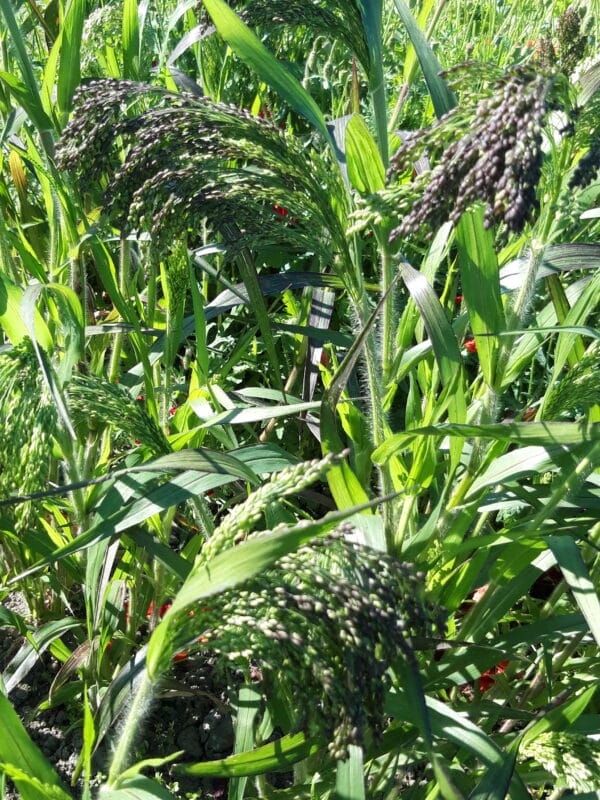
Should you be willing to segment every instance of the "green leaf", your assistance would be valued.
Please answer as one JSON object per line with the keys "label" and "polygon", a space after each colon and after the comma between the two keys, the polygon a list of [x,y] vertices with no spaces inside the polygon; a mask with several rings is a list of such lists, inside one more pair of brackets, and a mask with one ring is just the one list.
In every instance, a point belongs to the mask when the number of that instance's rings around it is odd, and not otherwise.
{"label": "green leaf", "polygon": [[[0,770],[9,774],[17,787],[23,800],[73,800],[64,787],[58,774],[30,737],[8,699],[0,692],[0,727],[2,731],[0,738]],[[47,794],[44,790],[45,786],[50,790]]]}
{"label": "green leaf", "polygon": [[512,543],[503,549],[494,566],[492,577],[498,576],[497,582],[493,581],[481,600],[475,606],[472,614],[467,615],[461,631],[461,639],[482,643],[486,635],[510,610],[518,600],[526,594],[537,578],[554,565],[555,560],[551,552],[545,548],[545,543],[540,540],[530,543]]}
{"label": "green leaf", "polygon": [[[112,488],[98,511],[99,521],[72,541],[56,550],[52,554],[12,579],[9,583],[18,581],[52,563],[89,547],[104,539],[118,535],[152,516],[209,490],[231,482],[238,478],[256,483],[255,473],[247,466],[231,455],[209,451],[195,452],[183,451],[161,457],[160,470],[174,470],[179,465],[184,468],[183,472],[171,480],[151,490],[146,487],[147,480],[135,481],[129,480]],[[128,473],[155,471],[151,463],[131,468]]]}
{"label": "green leaf", "polygon": [[14,49],[21,74],[22,81],[7,73],[0,73],[0,77],[9,87],[18,99],[34,124],[39,131],[45,151],[49,155],[53,155],[54,149],[52,134],[53,126],[52,122],[44,111],[33,66],[30,59],[27,46],[15,17],[11,0],[0,0],[0,11],[4,17],[9,34],[8,40]]}
{"label": "green leaf", "polygon": [[568,312],[563,320],[559,320],[567,329],[559,335],[556,345],[554,360],[552,381],[556,380],[560,372],[564,366],[574,346],[574,338],[570,333],[570,329],[574,326],[584,326],[591,316],[597,312],[598,298],[600,291],[600,271],[596,270],[591,279]]}
{"label": "green leaf", "polygon": [[[243,280],[253,312],[257,319],[271,366],[275,382],[283,392],[284,388],[281,377],[281,371],[271,323],[271,316],[268,311],[260,285],[256,266],[249,250],[245,248],[237,255],[236,262]],[[222,228],[232,240],[240,235],[240,229],[233,223],[223,223]]]}
{"label": "green leaf", "polygon": [[71,103],[74,92],[80,82],[80,57],[81,43],[86,7],[86,0],[71,0],[67,9],[61,33],[60,66],[58,71],[57,90],[57,104],[60,111],[66,114],[71,108]]}
{"label": "green leaf", "polygon": [[461,373],[462,365],[460,351],[456,337],[438,298],[433,289],[423,275],[406,262],[402,262],[400,266],[400,275],[420,312],[431,343],[444,385],[451,384],[456,378],[457,372]]}
{"label": "green leaf", "polygon": [[379,151],[363,117],[358,114],[353,114],[350,119],[346,128],[346,136],[345,140],[348,175],[351,185],[362,194],[373,194],[382,189],[385,183],[385,169]]}
{"label": "green leaf", "polygon": [[470,325],[477,345],[477,352],[485,380],[488,386],[494,386],[498,346],[496,336],[505,330],[504,314],[500,296],[499,268],[492,229],[486,229],[483,224],[483,209],[479,206],[473,210],[463,214],[456,231],[456,241],[458,246],[462,288],[469,316]]}
{"label": "green leaf", "polygon": [[11,692],[29,673],[39,661],[40,655],[44,652],[55,642],[67,633],[81,627],[80,621],[71,617],[66,617],[58,620],[51,620],[27,635],[27,639],[6,667],[2,675],[7,692]]}
{"label": "green leaf", "polygon": [[436,115],[440,117],[452,109],[456,104],[456,98],[439,74],[443,69],[428,43],[422,31],[404,0],[394,0],[395,7],[406,28],[420,64],[432,101]]}
{"label": "green leaf", "polygon": [[124,0],[123,13],[122,39],[123,55],[123,77],[127,79],[135,80],[140,78],[139,72],[140,37],[137,0]]}
{"label": "green leaf", "polygon": [[524,731],[522,737],[522,745],[532,741],[542,733],[550,731],[564,731],[570,727],[588,707],[597,691],[597,682],[548,712],[533,725]]}
{"label": "green leaf", "polygon": [[582,556],[580,549],[574,540],[565,536],[551,536],[547,538],[548,545],[553,553],[567,583],[581,612],[585,618],[599,647],[600,645],[600,601],[595,587]]}
{"label": "green leaf", "polygon": [[475,479],[466,497],[472,497],[485,487],[500,484],[504,485],[526,475],[537,474],[556,468],[565,461],[574,461],[574,455],[572,451],[563,445],[553,445],[542,446],[528,446],[517,449],[496,458],[488,468]]}
{"label": "green leaf", "polygon": [[[77,436],[72,426],[63,390],[66,382],[70,379],[72,370],[84,350],[84,334],[83,312],[78,297],[70,287],[55,283],[30,285],[24,291],[21,304],[23,319],[25,323],[43,374],[51,393],[55,405],[67,433],[75,440]],[[63,343],[63,355],[59,365],[52,364],[40,349],[36,334],[36,303],[41,294],[47,294],[56,299],[59,313],[53,316],[60,318]]]}
{"label": "green leaf", "polygon": [[[262,693],[254,684],[243,684],[238,693],[237,712],[235,722],[234,754],[241,754],[251,751],[254,744],[254,727],[257,715],[262,703]],[[247,776],[239,776],[231,779],[229,783],[228,800],[242,800],[247,780]]]}
{"label": "green leaf", "polygon": [[316,753],[323,748],[324,743],[308,737],[304,731],[294,734],[289,734],[259,747],[252,751],[230,756],[224,759],[187,764],[174,765],[173,770],[175,774],[195,776],[208,776],[228,778],[259,775],[275,772],[285,772],[290,770],[293,765]]}
{"label": "green leaf", "polygon": [[336,773],[335,797],[339,800],[365,800],[366,796],[365,791],[365,780],[363,770],[363,753],[362,748],[355,745],[349,745],[348,750],[348,758],[344,761],[338,762]]}
{"label": "green leaf", "polygon": [[543,446],[559,445],[572,446],[594,441],[600,440],[600,423],[552,422],[508,422],[486,425],[462,425],[445,423],[417,428],[392,436],[374,452],[372,458],[374,463],[382,464],[396,452],[409,446],[414,439],[423,436],[473,438],[487,438],[498,441],[511,441],[521,444],[537,444]]}
{"label": "green leaf", "polygon": [[[270,419],[297,415],[303,412],[318,409],[321,405],[321,401],[313,401],[309,402],[294,402],[280,406],[273,406],[269,405],[236,407],[222,412],[204,422],[200,427],[207,428],[217,425],[232,424],[245,424],[265,421]],[[190,400],[190,406],[194,409],[194,400]]]}
{"label": "green leaf", "polygon": [[[192,470],[204,472],[213,472],[235,476],[252,484],[258,483],[258,474],[268,472],[276,471],[296,462],[292,457],[286,458],[282,450],[274,446],[267,445],[254,448],[242,448],[239,452],[239,459],[231,453],[222,453],[204,448],[190,449],[182,449],[147,462],[111,472],[94,478],[64,485],[59,487],[22,496],[17,496],[0,501],[0,508],[29,500],[40,499],[67,494],[73,490],[85,488],[137,474]],[[248,463],[255,463],[260,467],[257,473]],[[122,504],[118,500],[116,509]]]}
{"label": "green leaf", "polygon": [[383,0],[355,0],[361,16],[365,38],[368,48],[369,54],[368,77],[369,91],[371,95],[379,146],[380,159],[384,167],[388,167],[387,103],[386,98],[382,40]]}
{"label": "green leaf", "polygon": [[[463,379],[462,360],[457,340],[452,327],[433,288],[423,275],[406,262],[400,264],[400,274],[412,298],[420,313],[431,344],[448,400],[448,416],[452,422],[462,423],[466,417],[465,394],[461,386]],[[451,446],[451,453],[455,464],[460,457],[462,446],[459,442]]]}
{"label": "green leaf", "polygon": [[[21,312],[21,304],[24,291],[0,271],[0,325],[14,346],[30,335],[28,327]],[[34,328],[36,339],[44,349],[49,350],[52,346],[52,338],[47,326],[40,313],[36,310],[34,314]]]}
{"label": "green leaf", "polygon": [[[412,84],[418,63],[413,45],[407,48],[404,60],[403,73],[403,82],[409,85]],[[431,12],[432,8],[435,4],[435,0],[424,0],[420,8],[416,21],[419,27],[424,30]]]}
{"label": "green leaf", "polygon": [[507,753],[503,758],[501,762],[494,764],[488,768],[481,780],[469,796],[468,800],[504,800],[509,790],[511,779],[515,769],[517,751],[515,750],[511,753]]}
{"label": "green leaf", "polygon": [[317,104],[297,80],[265,47],[256,36],[239,18],[223,0],[204,0],[204,4],[218,31],[234,52],[254,70],[259,78],[274,89],[287,103],[310,122],[326,141],[333,145],[323,116]]}
{"label": "green leaf", "polygon": [[[516,652],[521,648],[530,646],[532,641],[551,649],[567,639],[571,634],[584,632],[586,628],[585,621],[580,613],[561,614],[526,625],[521,625],[511,629],[503,636],[496,636],[487,643],[464,645],[458,642],[440,663],[433,663],[428,667],[425,688],[432,691],[454,685],[461,685],[477,678],[487,669],[499,663],[499,660],[514,660]],[[530,713],[526,712],[526,718],[531,717]]]}
{"label": "green leaf", "polygon": [[[426,698],[433,731],[436,736],[452,741],[460,747],[465,748],[473,753],[485,764],[502,772],[506,765],[506,756],[498,746],[482,730],[469,720],[465,714],[455,711],[445,704],[432,698]],[[510,782],[510,788],[512,800],[530,800],[530,795],[518,773],[513,770]]]}
{"label": "green leaf", "polygon": [[158,781],[142,775],[136,775],[136,776],[119,781],[118,785],[114,787],[102,786],[98,794],[99,800],[176,800],[176,796],[172,794]]}

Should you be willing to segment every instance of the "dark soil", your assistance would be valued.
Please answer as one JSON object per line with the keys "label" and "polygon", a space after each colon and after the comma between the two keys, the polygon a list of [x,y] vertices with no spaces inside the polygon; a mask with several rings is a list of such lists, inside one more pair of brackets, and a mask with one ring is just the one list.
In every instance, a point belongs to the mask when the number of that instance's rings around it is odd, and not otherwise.
{"label": "dark soil", "polygon": [[[211,658],[198,656],[189,658],[175,665],[172,678],[165,686],[142,726],[134,760],[153,757],[163,757],[181,749],[185,754],[178,760],[192,762],[222,758],[231,753],[234,739],[232,719],[227,702],[227,693],[222,676],[217,676]],[[48,652],[41,654],[24,679],[9,691],[9,698],[32,739],[56,769],[67,786],[71,786],[82,745],[81,715],[77,706],[58,705],[39,709],[48,699],[50,687],[61,665]],[[219,798],[226,795],[226,782],[201,778],[173,778],[166,766],[160,775],[175,796],[182,797],[198,795],[204,798]],[[22,645],[23,639],[12,629],[0,626],[0,671],[4,672]],[[107,736],[108,741],[102,742],[93,757],[99,784],[107,769],[110,740]],[[25,616],[27,612],[17,594],[3,601],[4,605]],[[81,795],[82,782],[76,781],[71,790],[75,799]],[[11,800],[19,796],[8,787],[5,798]],[[118,731],[118,719],[112,731]]]}

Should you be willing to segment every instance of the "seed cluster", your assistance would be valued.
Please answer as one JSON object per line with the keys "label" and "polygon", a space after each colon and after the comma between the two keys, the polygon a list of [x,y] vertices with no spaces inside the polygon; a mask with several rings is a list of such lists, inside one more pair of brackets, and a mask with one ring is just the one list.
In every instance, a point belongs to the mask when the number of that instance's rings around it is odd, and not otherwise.
{"label": "seed cluster", "polygon": [[596,135],[587,142],[587,151],[582,155],[573,171],[569,180],[569,189],[583,189],[595,180],[600,168],[600,136],[596,130]]}
{"label": "seed cluster", "polygon": [[587,37],[582,31],[582,17],[580,11],[573,6],[569,6],[560,16],[557,23],[557,33],[559,57],[559,65],[564,72],[571,73],[584,57],[587,47]]}
{"label": "seed cluster", "polygon": [[121,431],[131,440],[136,440],[147,446],[157,455],[168,453],[171,449],[163,432],[146,410],[143,403],[133,398],[125,388],[118,384],[111,383],[97,376],[80,373],[73,375],[68,388],[69,406],[73,423],[77,430],[104,430],[107,425]]}
{"label": "seed cluster", "polygon": [[345,42],[368,73],[370,64],[369,53],[360,14],[359,3],[354,0],[304,0],[286,0],[285,4],[276,0],[254,0],[246,4],[240,14],[250,25],[267,25],[269,30],[275,25],[304,26],[317,34],[325,35],[329,39],[333,37]]}
{"label": "seed cluster", "polygon": [[314,725],[330,737],[329,750],[335,759],[346,759],[348,744],[363,744],[366,731],[378,737],[385,727],[384,698],[389,681],[388,670],[399,659],[414,659],[411,636],[428,636],[442,625],[439,613],[423,599],[423,575],[415,571],[412,565],[401,563],[383,553],[347,541],[343,536],[348,532],[345,528],[326,537],[314,539],[310,544],[276,562],[272,568],[238,588],[216,598],[201,616],[202,630],[198,629],[198,617],[192,617],[182,628],[182,640],[195,640],[201,632],[202,647],[213,649],[224,659],[238,661],[259,659],[262,673],[276,679],[283,678],[303,716],[297,720],[298,727]]}
{"label": "seed cluster", "polygon": [[[25,340],[0,356],[0,496],[4,499],[12,494],[21,495],[33,494],[46,488],[52,448],[52,438],[56,429],[57,419],[55,407],[43,384],[38,363],[29,340]],[[25,501],[13,507],[15,530],[20,533],[33,523],[38,507],[34,501]],[[9,561],[8,555],[4,553],[5,561]]]}
{"label": "seed cluster", "polygon": [[[146,84],[119,80],[96,80],[82,85],[74,96],[74,114],[65,129],[58,150],[58,167],[74,172],[84,192],[105,185],[103,201],[111,222],[125,232],[148,230],[157,249],[168,249],[181,235],[188,235],[192,245],[200,236],[203,221],[222,234],[232,249],[285,243],[300,250],[314,250],[329,238],[337,249],[345,247],[344,233],[328,198],[339,178],[323,160],[305,151],[300,144],[268,121],[244,111],[187,93],[172,93]],[[294,224],[284,221],[276,208],[286,208]],[[239,232],[231,237],[231,222]]]}
{"label": "seed cluster", "polygon": [[534,739],[526,743],[521,749],[521,755],[533,758],[541,764],[559,781],[559,785],[566,786],[575,792],[585,792],[598,790],[598,776],[600,772],[600,744],[593,739],[582,734],[575,733],[550,731],[540,734]]}
{"label": "seed cluster", "polygon": [[221,552],[241,541],[258,521],[267,507],[287,496],[296,495],[323,477],[329,468],[341,459],[341,455],[330,453],[323,458],[304,462],[288,467],[273,475],[271,479],[250,495],[246,501],[236,506],[225,518],[202,549],[199,559],[203,564],[207,562]]}
{"label": "seed cluster", "polygon": [[577,415],[582,409],[587,410],[597,403],[600,392],[600,345],[590,347],[585,355],[576,362],[550,390],[543,405],[543,420],[559,419],[561,414],[568,413],[572,417]]}
{"label": "seed cluster", "polygon": [[[485,223],[487,227],[502,220],[510,231],[519,233],[538,207],[535,191],[541,173],[542,155],[542,125],[548,109],[547,99],[550,81],[547,75],[519,66],[496,83],[492,93],[477,102],[472,119],[466,130],[462,126],[466,119],[462,109],[452,110],[430,128],[410,133],[391,161],[390,176],[412,172],[414,162],[427,153],[433,161],[441,149],[437,165],[421,179],[422,193],[391,234],[391,240],[415,233],[424,225],[435,228],[447,220],[456,223],[468,207],[477,201],[485,202]],[[447,133],[461,133],[447,146]]]}

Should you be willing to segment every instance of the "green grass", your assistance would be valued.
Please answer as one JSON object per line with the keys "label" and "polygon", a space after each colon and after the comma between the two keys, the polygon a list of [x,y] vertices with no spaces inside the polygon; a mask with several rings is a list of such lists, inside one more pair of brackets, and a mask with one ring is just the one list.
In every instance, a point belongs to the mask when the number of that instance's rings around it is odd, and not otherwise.
{"label": "green grass", "polygon": [[[30,614],[0,609],[0,626],[23,635],[23,643],[2,674],[0,771],[24,798],[89,796],[99,781],[101,797],[178,797],[177,775],[228,777],[230,798],[526,798],[593,797],[600,789],[598,675],[600,645],[598,471],[600,456],[598,389],[599,206],[598,73],[599,8],[562,3],[291,1],[162,3],[16,5],[0,2],[1,219],[0,224],[0,599],[20,591]],[[236,724],[234,753],[224,760],[194,763],[184,753],[143,753],[136,743],[180,656],[202,659],[208,654],[245,677],[229,697]],[[10,702],[12,692],[48,651],[61,665],[46,705],[63,708],[84,742],[70,790],[31,739]],[[268,775],[293,770],[293,786],[275,790]],[[253,685],[251,663],[258,662],[265,681]]]}

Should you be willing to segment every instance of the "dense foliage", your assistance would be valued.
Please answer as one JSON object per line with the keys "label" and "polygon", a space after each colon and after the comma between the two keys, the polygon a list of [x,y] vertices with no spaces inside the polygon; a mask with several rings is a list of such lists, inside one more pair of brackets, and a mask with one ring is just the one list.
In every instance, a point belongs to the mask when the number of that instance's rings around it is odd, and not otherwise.
{"label": "dense foliage", "polygon": [[[600,600],[600,440],[598,299],[600,295],[600,10],[598,3],[357,0],[50,1],[47,5],[0,0],[0,332],[0,724],[0,787],[27,800],[100,796],[112,800],[212,796],[226,785],[229,798],[525,798],[596,797],[600,789]],[[228,754],[182,746],[178,731],[199,725],[192,708],[200,695],[234,726]],[[61,711],[65,731],[78,733],[70,770],[34,741],[41,721]],[[175,697],[189,698],[189,715],[177,721],[175,735],[152,730],[151,715]]]}

